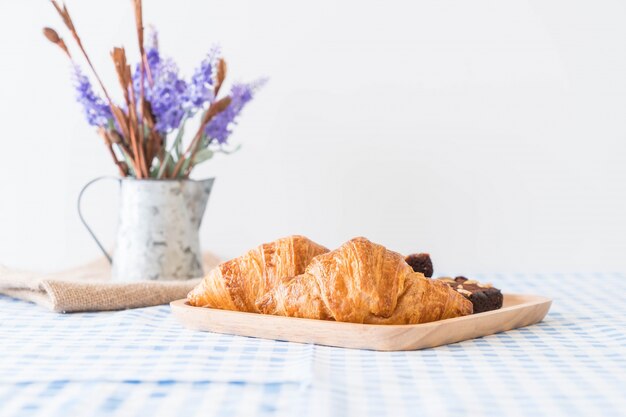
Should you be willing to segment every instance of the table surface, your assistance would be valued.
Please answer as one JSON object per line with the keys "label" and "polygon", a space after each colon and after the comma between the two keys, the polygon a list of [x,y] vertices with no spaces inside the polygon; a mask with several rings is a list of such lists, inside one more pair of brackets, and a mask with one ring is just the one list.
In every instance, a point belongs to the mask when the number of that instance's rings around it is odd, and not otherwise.
{"label": "table surface", "polygon": [[459,416],[468,415],[505,416],[614,416],[626,414],[626,312],[624,274],[495,274],[475,277],[511,292],[542,295],[554,298],[553,307],[544,322],[534,326],[436,348],[407,352],[378,352],[335,348],[190,331],[177,324],[167,306],[103,313],[54,314],[36,306],[0,295],[0,416],[80,416],[84,415],[217,416],[257,415],[262,416]]}

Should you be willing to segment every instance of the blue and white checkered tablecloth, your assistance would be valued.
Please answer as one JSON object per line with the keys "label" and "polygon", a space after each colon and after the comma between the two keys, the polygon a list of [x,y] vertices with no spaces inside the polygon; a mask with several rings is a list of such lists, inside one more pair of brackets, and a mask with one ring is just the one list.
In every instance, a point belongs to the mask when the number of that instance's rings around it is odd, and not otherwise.
{"label": "blue and white checkered tablecloth", "polygon": [[142,416],[394,416],[626,416],[626,309],[625,274],[567,275],[476,275],[510,292],[539,294],[555,299],[546,321],[534,326],[446,346],[411,352],[378,352],[343,349],[190,331],[182,328],[164,306],[117,312],[59,315],[21,301],[0,296],[0,416],[72,416],[95,415]]}

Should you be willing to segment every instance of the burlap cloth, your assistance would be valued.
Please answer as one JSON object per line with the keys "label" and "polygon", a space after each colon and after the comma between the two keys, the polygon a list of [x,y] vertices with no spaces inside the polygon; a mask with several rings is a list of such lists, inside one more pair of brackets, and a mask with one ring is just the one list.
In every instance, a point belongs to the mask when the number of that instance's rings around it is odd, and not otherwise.
{"label": "burlap cloth", "polygon": [[[149,281],[126,283],[112,282],[110,276],[110,266],[104,258],[79,267],[65,271],[47,274],[10,269],[0,265],[0,293],[16,298],[35,303],[56,312],[101,311],[117,310],[144,307],[165,304],[177,299],[185,298],[188,292],[199,282],[201,278],[183,281]],[[203,258],[205,273],[219,263],[218,258],[210,253],[205,253]]]}

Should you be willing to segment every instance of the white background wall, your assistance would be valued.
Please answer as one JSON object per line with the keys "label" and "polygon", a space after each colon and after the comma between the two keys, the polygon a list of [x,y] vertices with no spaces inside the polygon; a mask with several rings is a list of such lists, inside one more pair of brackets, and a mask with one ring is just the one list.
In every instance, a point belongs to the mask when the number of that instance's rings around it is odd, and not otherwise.
{"label": "white background wall", "polygon": [[[614,271],[626,267],[626,1],[583,1],[344,1],[215,0],[207,1],[145,1],[145,20],[160,28],[162,53],[175,57],[184,73],[189,75],[214,41],[222,44],[233,78],[244,80],[266,74],[272,80],[245,112],[232,142],[244,144],[239,154],[215,159],[196,172],[196,177],[218,177],[202,229],[203,246],[229,258],[263,241],[298,232],[332,247],[358,234],[403,252],[430,250],[440,271]],[[92,177],[116,172],[99,138],[86,123],[74,99],[66,59],[40,35],[45,24],[62,30],[62,25],[47,1],[0,1],[0,263],[31,269],[54,269],[80,263],[99,254],[78,220],[74,203],[81,186]],[[135,52],[132,14],[129,0],[87,1],[68,0],[68,6],[96,65],[113,90],[116,83],[107,51],[122,43]],[[113,244],[116,212],[115,186],[103,186],[87,195],[87,213],[106,242]]]}

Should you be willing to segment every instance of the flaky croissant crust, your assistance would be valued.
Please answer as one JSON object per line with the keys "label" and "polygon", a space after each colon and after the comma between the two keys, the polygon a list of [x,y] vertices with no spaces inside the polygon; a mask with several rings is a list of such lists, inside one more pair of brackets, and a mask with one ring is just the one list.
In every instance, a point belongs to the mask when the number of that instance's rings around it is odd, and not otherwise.
{"label": "flaky croissant crust", "polygon": [[329,319],[346,322],[380,324],[415,324],[472,314],[472,303],[443,283],[425,278],[423,274],[414,272],[401,255],[360,236],[349,241],[336,250],[314,257],[304,273],[289,280],[284,280],[257,302],[257,309],[266,314],[317,319]]}
{"label": "flaky croissant crust", "polygon": [[302,236],[290,236],[258,247],[240,257],[224,263],[213,269],[188,296],[189,305],[286,316],[360,323],[385,324],[415,324],[472,314],[472,303],[443,283],[425,278],[421,273],[415,273],[405,261],[403,256],[361,237],[350,240],[336,250],[330,251]]}
{"label": "flaky croissant crust", "polygon": [[303,236],[294,235],[263,244],[239,257],[223,263],[219,265],[208,273],[200,284],[188,294],[188,303],[194,306],[207,307],[250,312],[259,312],[256,306],[256,302],[269,291],[274,288],[281,279],[295,276],[303,273],[306,267],[314,256],[327,252],[328,249]]}

